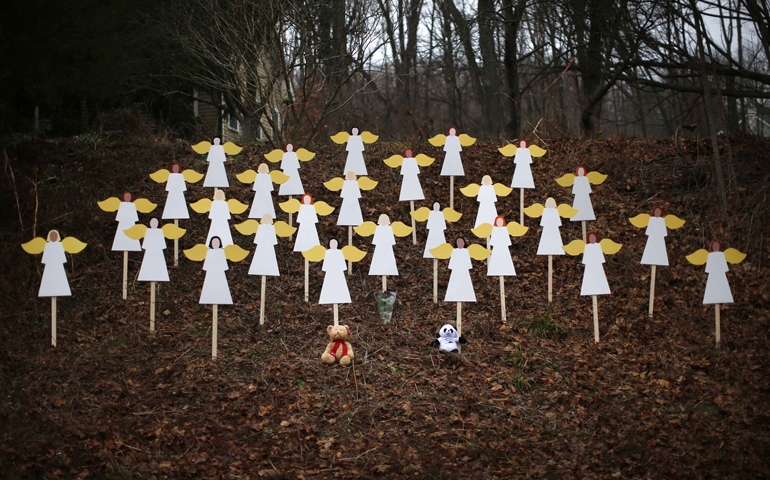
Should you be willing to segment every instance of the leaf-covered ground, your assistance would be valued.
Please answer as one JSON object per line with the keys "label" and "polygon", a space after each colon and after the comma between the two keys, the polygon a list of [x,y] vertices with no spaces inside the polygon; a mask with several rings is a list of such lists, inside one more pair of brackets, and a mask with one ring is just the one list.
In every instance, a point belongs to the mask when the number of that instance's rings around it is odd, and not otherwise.
{"label": "leaf-covered ground", "polygon": [[[277,248],[282,277],[267,279],[267,325],[259,327],[259,278],[247,276],[250,259],[231,266],[228,275],[236,305],[219,307],[219,360],[210,359],[211,309],[197,304],[204,276],[200,264],[183,259],[159,291],[157,332],[149,333],[149,285],[134,281],[142,256],[130,254],[128,300],[121,300],[122,254],[109,251],[116,226],[113,215],[97,209],[96,202],[127,190],[163,205],[166,192],[147,175],[176,161],[203,172],[206,163],[182,141],[125,138],[112,141],[82,137],[60,141],[20,140],[7,145],[2,196],[0,303],[0,469],[4,478],[523,478],[766,478],[770,476],[768,290],[770,142],[754,139],[732,140],[737,191],[730,194],[731,216],[723,216],[711,174],[708,142],[690,141],[679,156],[672,141],[616,139],[547,141],[548,154],[532,166],[538,190],[527,192],[526,205],[552,197],[571,204],[571,192],[552,180],[581,166],[610,175],[592,194],[598,220],[588,227],[624,245],[619,254],[608,256],[605,268],[613,293],[599,298],[601,343],[594,344],[590,297],[578,296],[583,268],[578,257],[554,258],[554,303],[547,304],[547,260],[535,256],[540,230],[537,223],[511,247],[518,276],[506,280],[508,323],[501,324],[498,277],[488,278],[479,262],[472,274],[479,302],[463,305],[463,329],[470,342],[460,355],[440,355],[428,347],[440,325],[454,320],[456,304],[432,301],[432,261],[422,259],[424,224],[417,227],[420,246],[399,238],[396,251],[401,276],[388,278],[398,297],[393,324],[382,324],[376,313],[374,296],[381,278],[367,276],[369,257],[354,266],[349,281],[353,304],[340,306],[341,322],[350,325],[356,357],[353,368],[320,364],[332,308],[316,305],[322,281],[320,263],[310,266],[311,303],[303,303],[303,260],[284,239]],[[26,255],[18,245],[55,227],[89,244],[66,265],[74,296],[59,300],[58,348],[50,347],[50,302],[36,297],[42,270],[39,256]],[[736,302],[722,310],[722,347],[714,346],[714,308],[701,306],[706,274],[683,258],[716,239],[749,255],[728,274]],[[647,317],[650,268],[639,264],[646,236],[626,220],[657,205],[688,221],[667,238],[671,267],[658,269],[655,317]],[[381,183],[360,201],[368,221],[383,213],[409,224],[408,204],[397,202],[400,176],[381,162],[407,145],[377,142],[367,152],[370,177]],[[326,191],[321,183],[341,174],[345,148],[327,142],[301,170],[306,191],[338,208],[338,194]],[[466,177],[457,179],[457,188],[491,174],[495,182],[509,183],[513,166],[490,143],[465,149]],[[439,177],[442,152],[422,141],[415,149],[438,159],[420,175],[429,206],[434,199],[447,203],[448,179]],[[228,197],[251,203],[251,187],[237,182],[233,175],[259,164],[268,147],[248,147],[227,166],[231,181]],[[457,192],[456,207],[464,218],[448,227],[447,238],[470,237],[477,204]],[[192,212],[181,246],[188,248],[205,240],[208,219]],[[320,239],[348,240],[334,213],[319,223]],[[518,220],[518,192],[498,201],[498,210],[509,220]],[[580,224],[567,222],[561,231],[565,242],[580,237]],[[212,194],[194,184],[186,192],[190,202]],[[439,268],[440,299],[449,277],[446,261]],[[252,250],[252,239],[233,233],[238,245]],[[370,240],[357,237],[353,243],[371,253]]]}

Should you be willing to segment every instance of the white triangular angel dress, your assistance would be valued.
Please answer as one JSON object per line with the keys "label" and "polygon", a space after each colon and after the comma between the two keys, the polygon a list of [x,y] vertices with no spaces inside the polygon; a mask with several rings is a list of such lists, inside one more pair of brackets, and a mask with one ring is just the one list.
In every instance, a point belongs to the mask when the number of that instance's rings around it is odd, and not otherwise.
{"label": "white triangular angel dress", "polygon": [[353,170],[357,176],[367,175],[367,171],[363,155],[364,149],[364,145],[360,135],[351,135],[348,140],[346,145],[347,157],[343,171],[343,175],[347,173],[349,170]]}
{"label": "white triangular angel dress", "polygon": [[493,225],[494,221],[497,216],[497,212],[495,204],[497,199],[493,185],[481,185],[477,197],[477,202],[479,203],[477,215],[474,227],[475,228],[485,223]]}
{"label": "white triangular angel dress", "polygon": [[443,149],[445,156],[440,175],[443,176],[464,176],[464,171],[460,153],[463,150],[458,136],[447,136]]}
{"label": "white triangular angel dress", "polygon": [[559,228],[562,224],[559,212],[556,208],[544,208],[540,223],[542,230],[537,255],[564,255],[563,244]]}
{"label": "white triangular angel dress", "polygon": [[451,272],[444,300],[448,302],[476,302],[476,297],[470,274],[472,267],[470,255],[467,248],[455,248],[451,255],[448,268]]}
{"label": "white triangular angel dress", "polygon": [[264,214],[270,214],[274,220],[276,217],[272,195],[274,188],[272,179],[269,173],[257,173],[252,189],[255,193],[249,214],[249,218],[254,219],[261,219]]}
{"label": "white triangular angel dress", "polygon": [[397,276],[398,272],[397,265],[393,249],[393,245],[396,243],[392,228],[390,225],[377,225],[372,243],[375,247],[368,275],[377,276],[385,275],[390,276]]}
{"label": "white triangular angel dress", "polygon": [[50,242],[45,245],[41,263],[45,265],[39,290],[38,297],[60,297],[71,296],[71,291],[68,282],[64,265],[67,261],[63,245],[60,241]]}
{"label": "white triangular angel dress", "polygon": [[228,305],[233,303],[226,275],[228,268],[227,260],[223,247],[216,249],[209,249],[204,262],[203,269],[206,273],[200,299],[198,304],[205,304]]}
{"label": "white triangular angel dress", "polygon": [[249,271],[249,275],[279,276],[279,269],[275,252],[275,246],[278,243],[274,225],[270,224],[261,224],[258,229],[253,242],[257,245]]}
{"label": "white triangular angel dress", "polygon": [[600,295],[611,294],[610,289],[606,277],[603,266],[605,262],[601,246],[598,242],[593,244],[587,244],[584,251],[582,261],[585,267],[581,288],[581,296]]}
{"label": "white triangular angel dress", "polygon": [[531,154],[528,148],[517,148],[514,158],[514,173],[512,178],[511,187],[514,188],[519,188],[534,189],[535,187],[531,169],[532,159]]}
{"label": "white triangular angel dress", "polygon": [[362,224],[363,220],[359,200],[361,196],[359,185],[357,180],[345,180],[340,195],[343,201],[340,210],[337,225],[344,226],[358,226]]}
{"label": "white triangular angel dress", "polygon": [[491,252],[488,263],[487,276],[515,276],[516,274],[510,251],[508,247],[512,244],[507,227],[493,227],[490,239]]}
{"label": "white triangular angel dress", "polygon": [[572,190],[574,197],[572,208],[579,210],[577,214],[571,218],[571,221],[596,220],[590,197],[592,191],[589,180],[586,176],[577,176],[575,179]]}
{"label": "white triangular angel dress", "polygon": [[300,165],[296,152],[292,151],[293,152],[284,152],[280,166],[280,168],[285,175],[289,176],[288,180],[279,187],[279,195],[283,196],[296,195],[302,195],[305,193],[299,173]]}
{"label": "white triangular angel dress", "polygon": [[118,224],[112,247],[112,251],[141,251],[141,245],[140,241],[129,238],[123,231],[135,225],[139,220],[136,208],[133,202],[121,202],[116,217]]}
{"label": "white triangular angel dress", "polygon": [[319,301],[319,304],[334,304],[351,303],[351,299],[346,281],[345,272],[347,267],[344,255],[340,249],[328,249],[323,260],[322,269],[325,273]]}
{"label": "white triangular angel dress", "polygon": [[227,159],[222,145],[212,145],[208,153],[207,160],[209,164],[204,182],[203,187],[229,188],[229,184],[224,164]]}
{"label": "white triangular angel dress", "polygon": [[704,297],[703,304],[722,304],[734,302],[730,287],[726,275],[729,270],[724,253],[725,252],[709,252],[705,270],[708,275]]}
{"label": "white triangular angel dress", "polygon": [[427,222],[426,227],[428,231],[428,234],[424,251],[423,258],[435,258],[429,250],[432,249],[446,242],[444,231],[447,229],[444,215],[441,211],[431,210]]}
{"label": "white triangular angel dress", "polygon": [[316,226],[318,219],[314,205],[310,205],[302,204],[297,215],[298,228],[293,251],[298,252],[303,252],[311,249],[320,244],[319,238],[317,232]]}
{"label": "white triangular angel dress", "polygon": [[166,185],[165,189],[168,193],[162,215],[162,219],[189,219],[189,213],[184,193],[186,190],[186,183],[182,173],[170,173]]}
{"label": "white triangular angel dress", "polygon": [[146,231],[142,246],[145,251],[138,276],[138,281],[163,282],[167,282],[169,279],[164,251],[167,247],[165,237],[163,231],[159,228],[150,228]]}
{"label": "white triangular angel dress", "polygon": [[402,179],[399,201],[423,200],[424,196],[419,177],[420,171],[416,159],[413,157],[404,158],[400,171]]}
{"label": "white triangular angel dress", "polygon": [[219,236],[223,248],[233,244],[229,223],[231,217],[228,204],[226,200],[213,200],[208,217],[211,221],[205,245],[209,246],[211,238],[215,236]]}
{"label": "white triangular angel dress", "polygon": [[641,261],[641,264],[648,265],[658,265],[667,266],[669,265],[665,240],[667,233],[667,229],[664,217],[651,217],[645,232],[648,237]]}

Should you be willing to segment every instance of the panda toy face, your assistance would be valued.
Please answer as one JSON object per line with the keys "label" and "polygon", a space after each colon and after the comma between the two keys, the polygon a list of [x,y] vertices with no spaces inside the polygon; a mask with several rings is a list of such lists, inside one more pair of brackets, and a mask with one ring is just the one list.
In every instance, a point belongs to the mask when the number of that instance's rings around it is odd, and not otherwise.
{"label": "panda toy face", "polygon": [[439,336],[436,340],[439,345],[439,350],[450,352],[457,352],[458,348],[457,343],[461,341],[455,328],[449,324],[445,324],[439,331]]}

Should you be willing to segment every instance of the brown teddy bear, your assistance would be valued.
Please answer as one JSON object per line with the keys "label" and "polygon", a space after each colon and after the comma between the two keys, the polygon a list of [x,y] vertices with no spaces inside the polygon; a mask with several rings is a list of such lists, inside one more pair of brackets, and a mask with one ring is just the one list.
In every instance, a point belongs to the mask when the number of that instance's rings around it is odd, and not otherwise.
{"label": "brown teddy bear", "polygon": [[341,366],[345,366],[349,365],[354,357],[352,346],[347,340],[348,336],[352,334],[347,325],[341,325],[335,326],[331,325],[327,327],[327,332],[331,340],[321,357],[323,363],[332,364],[338,359]]}

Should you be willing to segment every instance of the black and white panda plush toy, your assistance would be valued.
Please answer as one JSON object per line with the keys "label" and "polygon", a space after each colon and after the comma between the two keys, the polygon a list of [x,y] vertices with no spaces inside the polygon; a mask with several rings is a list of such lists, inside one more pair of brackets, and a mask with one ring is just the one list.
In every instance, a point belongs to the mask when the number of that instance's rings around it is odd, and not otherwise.
{"label": "black and white panda plush toy", "polygon": [[431,346],[439,346],[439,351],[443,351],[457,353],[458,351],[458,344],[464,344],[468,341],[463,337],[458,335],[456,329],[450,324],[444,324],[439,331],[439,336],[432,342]]}

